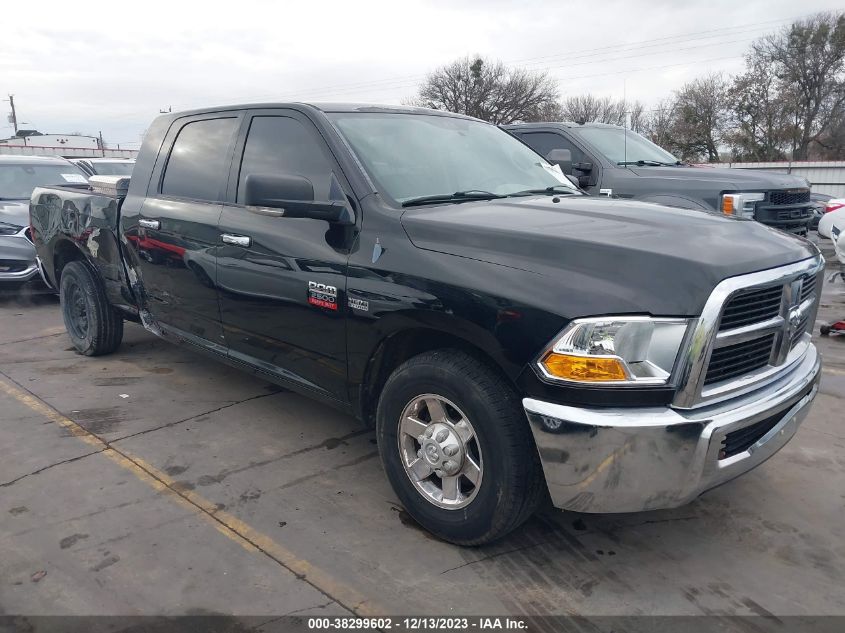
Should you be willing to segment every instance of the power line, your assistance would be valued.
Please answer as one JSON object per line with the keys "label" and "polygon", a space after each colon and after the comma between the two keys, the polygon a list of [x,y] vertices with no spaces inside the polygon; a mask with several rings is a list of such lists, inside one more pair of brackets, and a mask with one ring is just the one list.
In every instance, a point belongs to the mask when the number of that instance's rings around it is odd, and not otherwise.
{"label": "power line", "polygon": [[[571,59],[587,59],[610,53],[616,54],[630,52],[652,47],[671,46],[673,40],[692,41],[734,36],[743,33],[758,31],[765,25],[791,22],[805,18],[811,14],[804,14],[796,17],[775,19],[700,31],[683,33],[664,37],[606,46],[586,50],[562,52],[538,57],[525,58],[502,62],[508,65],[546,59],[564,58]],[[303,95],[344,94],[370,88],[376,88],[380,90],[410,87],[429,75],[427,73],[359,82],[305,88],[285,93],[265,93],[260,95],[242,96],[231,100],[245,102],[294,97]],[[207,100],[203,102],[193,101],[176,104],[177,109],[196,107],[207,104]],[[749,41],[754,38],[723,42],[711,42],[704,46],[717,46],[744,41]],[[572,63],[565,66],[571,66],[617,60],[611,58],[601,60]],[[656,54],[704,47],[696,46],[683,49],[673,49],[659,50],[649,54]],[[626,57],[637,57],[645,55],[627,55]],[[542,66],[532,70],[544,70]],[[553,66],[549,70],[564,66]],[[132,116],[128,114],[119,118]]]}

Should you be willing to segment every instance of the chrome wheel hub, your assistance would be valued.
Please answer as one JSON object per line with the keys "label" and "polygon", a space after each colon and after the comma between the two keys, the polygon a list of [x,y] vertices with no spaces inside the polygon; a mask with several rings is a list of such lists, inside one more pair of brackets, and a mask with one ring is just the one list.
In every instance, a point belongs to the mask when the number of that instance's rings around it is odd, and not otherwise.
{"label": "chrome wheel hub", "polygon": [[446,398],[433,394],[425,394],[415,398],[405,406],[399,422],[398,445],[403,465],[415,488],[431,503],[441,508],[456,509],[468,505],[474,498],[481,484],[483,464],[479,444],[472,425],[460,409]]}
{"label": "chrome wheel hub", "polygon": [[420,443],[422,447],[417,451],[417,456],[424,459],[441,479],[444,475],[456,475],[460,470],[464,460],[464,451],[461,440],[455,431],[448,425],[444,423],[433,423],[427,428]]}

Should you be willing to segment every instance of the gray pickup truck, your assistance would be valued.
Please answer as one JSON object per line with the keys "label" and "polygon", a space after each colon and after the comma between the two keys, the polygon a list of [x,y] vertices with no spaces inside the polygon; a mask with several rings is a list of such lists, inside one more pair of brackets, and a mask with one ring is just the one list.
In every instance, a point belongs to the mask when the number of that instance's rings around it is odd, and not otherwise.
{"label": "gray pickup truck", "polygon": [[549,160],[558,164],[565,173],[574,177],[582,188],[592,194],[657,203],[675,207],[710,210],[741,217],[752,218],[766,225],[805,237],[814,214],[809,184],[805,179],[793,175],[770,172],[693,166],[686,164],[639,134],[617,126],[594,123],[582,124],[565,122],[517,124],[504,127]]}

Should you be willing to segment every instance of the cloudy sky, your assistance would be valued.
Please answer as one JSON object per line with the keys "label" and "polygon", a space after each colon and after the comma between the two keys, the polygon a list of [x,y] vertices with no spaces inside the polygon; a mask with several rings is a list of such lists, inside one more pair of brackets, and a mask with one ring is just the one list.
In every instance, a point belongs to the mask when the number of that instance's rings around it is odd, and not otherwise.
{"label": "cloudy sky", "polygon": [[[562,96],[587,92],[639,99],[651,105],[697,75],[712,71],[736,72],[742,68],[742,56],[753,39],[816,11],[841,9],[841,0],[626,0],[580,1],[423,0],[275,2],[256,0],[223,3],[151,0],[121,3],[93,0],[77,3],[34,0],[15,4],[15,19],[6,18],[0,45],[0,99],[14,93],[19,121],[46,133],[101,132],[110,146],[135,147],[148,124],[163,108],[179,109],[253,101],[356,101],[396,104],[415,94],[417,85],[431,69],[461,56],[479,54],[514,65],[546,71],[558,80]],[[0,118],[0,139],[13,133],[4,116]],[[8,112],[8,103],[0,102],[0,111]]]}

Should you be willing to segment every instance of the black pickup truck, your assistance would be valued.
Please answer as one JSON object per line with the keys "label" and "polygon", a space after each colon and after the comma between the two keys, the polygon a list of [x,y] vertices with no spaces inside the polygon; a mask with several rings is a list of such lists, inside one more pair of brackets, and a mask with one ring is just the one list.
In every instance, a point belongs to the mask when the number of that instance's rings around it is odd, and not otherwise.
{"label": "black pickup truck", "polygon": [[726,214],[752,218],[766,225],[803,236],[807,235],[814,213],[809,183],[805,179],[794,175],[762,171],[713,167],[698,167],[686,164],[639,134],[619,126],[596,123],[563,123],[514,124],[504,127],[538,152],[560,164],[562,170],[576,178],[582,188],[592,194],[654,202],[676,207],[722,211]]}
{"label": "black pickup truck", "polygon": [[506,132],[470,117],[413,108],[263,104],[186,112],[158,117],[148,130],[126,193],[120,177],[93,177],[88,186],[38,188],[31,199],[32,234],[44,275],[60,292],[64,320],[75,348],[83,355],[111,354],[120,345],[124,320],[315,398],[375,425],[384,469],[398,497],[416,521],[444,539],[467,545],[488,542],[517,527],[548,495],[557,507],[585,512],[629,512],[677,506],[767,460],[793,436],[816,393],[821,360],[810,340],[822,281],[823,259],[809,242],[755,223],[718,214],[582,195],[557,168]]}

